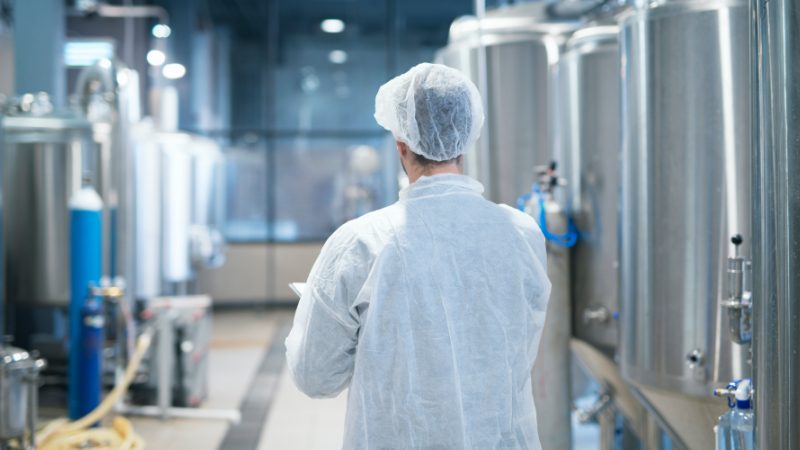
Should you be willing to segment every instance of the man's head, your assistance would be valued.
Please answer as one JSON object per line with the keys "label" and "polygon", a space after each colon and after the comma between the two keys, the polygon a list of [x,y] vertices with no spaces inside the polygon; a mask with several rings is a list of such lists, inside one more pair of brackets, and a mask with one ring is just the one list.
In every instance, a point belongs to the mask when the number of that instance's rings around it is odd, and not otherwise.
{"label": "man's head", "polygon": [[433,64],[420,64],[383,85],[376,96],[376,121],[386,129],[392,132],[398,144],[398,149],[405,168],[410,172],[412,167],[424,169],[422,174],[438,167],[452,165],[460,167],[462,156],[479,136],[484,117],[480,96],[475,85],[459,72],[445,66]]}

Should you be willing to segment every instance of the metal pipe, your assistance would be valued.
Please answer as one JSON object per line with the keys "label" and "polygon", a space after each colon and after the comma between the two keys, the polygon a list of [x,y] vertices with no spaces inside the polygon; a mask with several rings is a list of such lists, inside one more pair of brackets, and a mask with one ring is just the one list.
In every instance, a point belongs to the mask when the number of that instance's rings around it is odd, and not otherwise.
{"label": "metal pipe", "polygon": [[800,94],[797,61],[800,57],[800,2],[792,0],[751,0],[751,17],[753,21],[751,63],[756,81],[754,95],[753,220],[753,279],[754,311],[754,365],[756,432],[756,447],[761,450],[800,449],[800,435],[797,431],[800,415],[800,323],[797,319],[800,314],[800,214],[800,180],[796,168],[800,166],[800,129],[795,125],[800,111]]}
{"label": "metal pipe", "polygon": [[240,411],[234,409],[226,410],[214,410],[202,408],[191,408],[169,407],[165,410],[159,406],[148,406],[124,405],[119,409],[119,413],[127,415],[134,415],[146,417],[163,417],[164,411],[166,411],[166,418],[173,418],[201,419],[210,420],[221,420],[229,422],[232,425],[238,425],[241,421],[241,415]]}

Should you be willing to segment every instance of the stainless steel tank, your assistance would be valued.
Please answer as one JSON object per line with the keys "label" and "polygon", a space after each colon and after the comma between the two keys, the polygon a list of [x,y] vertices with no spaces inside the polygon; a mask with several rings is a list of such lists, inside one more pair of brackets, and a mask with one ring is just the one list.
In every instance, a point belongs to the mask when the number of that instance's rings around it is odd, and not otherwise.
{"label": "stainless steel tank", "polygon": [[80,188],[84,175],[97,173],[97,153],[90,124],[81,117],[69,114],[63,115],[22,113],[3,118],[4,137],[2,159],[3,170],[4,230],[7,293],[9,301],[29,304],[63,306],[68,305],[70,292],[69,279],[69,228],[68,199]]}
{"label": "stainless steel tank", "polygon": [[[646,411],[622,379],[619,366],[614,363],[617,353],[619,333],[619,206],[621,138],[620,121],[621,116],[619,26],[598,22],[587,25],[573,34],[567,43],[559,64],[562,91],[563,113],[562,128],[563,142],[570,164],[564,171],[567,183],[569,211],[581,234],[571,254],[572,352],[580,364],[600,385],[628,425],[640,438],[645,439],[650,429]],[[601,423],[601,429],[606,428],[611,436],[615,435],[616,422]]]}
{"label": "stainless steel tank", "polygon": [[800,266],[800,179],[798,172],[800,165],[800,129],[797,125],[797,118],[800,114],[800,18],[800,2],[788,0],[752,1],[755,32],[751,66],[757,74],[754,173],[754,201],[753,216],[754,230],[753,257],[754,335],[753,339],[756,429],[756,445],[759,450],[786,450],[800,448],[800,434],[797,427],[800,422],[800,332]]}
{"label": "stainless steel tank", "polygon": [[[531,186],[539,178],[541,166],[546,166],[554,159],[563,165],[566,157],[560,144],[559,123],[560,116],[559,59],[568,35],[580,25],[574,22],[557,22],[549,19],[544,3],[515,6],[489,12],[483,19],[461,18],[451,25],[449,45],[438,53],[437,61],[462,71],[476,83],[486,104],[486,125],[478,142],[466,155],[465,164],[466,173],[480,180],[486,188],[486,197],[494,201],[514,205],[520,196],[531,191]],[[553,282],[553,289],[542,339],[542,349],[532,373],[534,397],[537,408],[540,439],[549,449],[567,449],[571,447],[570,418],[570,373],[569,354],[570,323],[569,250],[553,246],[549,249],[548,273]],[[562,204],[549,202],[556,210],[547,212],[554,228],[558,217],[566,230]]]}
{"label": "stainless steel tank", "polygon": [[[552,159],[562,159],[558,130],[559,111],[558,64],[563,45],[570,33],[578,27],[578,22],[549,22],[543,4],[531,4],[511,7],[489,12],[482,21],[472,18],[463,18],[456,21],[451,26],[448,46],[439,51],[436,61],[461,70],[479,86],[487,104],[486,124],[477,145],[465,157],[465,171],[485,184],[487,198],[513,206],[521,194],[528,192],[536,178],[535,167],[548,164]],[[485,72],[479,65],[479,51],[485,51]]]}
{"label": "stainless steel tank", "polygon": [[573,335],[613,356],[618,340],[618,325],[617,321],[619,270],[618,239],[620,139],[620,57],[618,41],[619,28],[612,25],[592,25],[577,31],[568,42],[559,67],[564,95],[564,144],[570,156],[570,167],[565,169],[569,193],[569,209],[582,235],[573,249],[572,267]]}
{"label": "stainless steel tank", "polygon": [[739,253],[749,257],[752,237],[750,179],[751,147],[751,82],[748,9],[746,1],[692,1],[680,0],[637,7],[622,20],[623,88],[622,225],[622,317],[621,364],[624,377],[638,388],[643,400],[659,414],[666,428],[683,447],[703,450],[714,447],[713,430],[717,418],[726,408],[724,402],[710,398],[712,389],[749,373],[747,347],[731,342],[720,304],[724,294],[724,263],[736,251],[730,240],[735,233],[745,237]]}
{"label": "stainless steel tank", "polygon": [[[436,62],[459,70],[472,80],[481,91],[486,90],[481,81],[482,73],[479,73],[479,39],[477,35],[477,20],[473,17],[462,17],[452,23],[450,29],[449,45],[438,51],[435,58]],[[488,167],[489,163],[484,152],[480,151],[485,145],[487,129],[486,119],[479,141],[467,150],[464,162],[465,173],[478,179],[484,183],[487,196],[490,189]],[[486,114],[487,118],[489,114],[488,108]]]}
{"label": "stainless steel tank", "polygon": [[216,267],[224,261],[224,241],[217,227],[221,225],[221,200],[218,196],[222,187],[223,158],[217,144],[212,141],[185,133],[161,131],[144,122],[133,129],[134,178],[131,186],[137,202],[133,214],[136,219],[135,229],[136,255],[135,295],[142,299],[168,295],[188,294],[189,284],[195,278],[198,270],[204,267]]}

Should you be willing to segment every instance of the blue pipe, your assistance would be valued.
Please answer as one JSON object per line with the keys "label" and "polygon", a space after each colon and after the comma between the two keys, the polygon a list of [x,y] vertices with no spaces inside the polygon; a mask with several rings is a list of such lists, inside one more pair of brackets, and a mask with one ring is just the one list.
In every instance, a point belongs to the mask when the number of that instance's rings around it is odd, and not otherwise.
{"label": "blue pipe", "polygon": [[540,226],[544,236],[548,240],[559,246],[567,248],[571,248],[577,243],[578,235],[577,227],[575,225],[571,217],[568,218],[568,228],[566,233],[562,234],[556,234],[549,231],[546,221],[546,214],[544,202],[544,198],[540,197],[539,201],[540,215]]}
{"label": "blue pipe", "polygon": [[537,182],[532,187],[530,192],[519,197],[517,201],[517,208],[521,211],[525,212],[525,207],[529,200],[535,196],[538,199],[539,213],[538,221],[542,232],[545,238],[556,245],[567,248],[571,248],[577,243],[580,233],[571,217],[567,217],[567,231],[563,234],[557,234],[550,231],[547,226],[545,206],[545,198],[540,189]]}
{"label": "blue pipe", "polygon": [[70,201],[70,274],[71,296],[69,307],[69,359],[68,384],[69,388],[68,405],[70,419],[75,420],[83,416],[86,411],[93,409],[91,399],[81,398],[81,393],[94,388],[82,386],[83,382],[97,383],[97,380],[87,379],[86,374],[81,365],[82,355],[81,346],[82,314],[86,302],[90,295],[89,286],[99,286],[102,267],[102,201],[97,193],[89,186],[75,193]]}

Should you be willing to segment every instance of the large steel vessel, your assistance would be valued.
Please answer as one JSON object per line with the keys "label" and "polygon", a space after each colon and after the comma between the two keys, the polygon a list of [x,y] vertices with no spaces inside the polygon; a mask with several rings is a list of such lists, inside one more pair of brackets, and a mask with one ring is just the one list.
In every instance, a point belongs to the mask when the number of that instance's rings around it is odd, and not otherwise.
{"label": "large steel vessel", "polygon": [[[564,44],[570,33],[578,27],[576,22],[549,22],[542,4],[528,4],[490,12],[482,21],[472,18],[462,18],[453,23],[450,30],[449,44],[437,54],[437,61],[465,72],[478,86],[487,104],[486,125],[476,147],[468,153],[465,161],[467,173],[479,179],[485,185],[487,197],[495,201],[513,205],[521,194],[530,191],[531,184],[536,180],[536,167],[546,165],[553,159],[561,159],[558,130],[559,111],[558,90],[558,62]],[[481,58],[485,59],[485,69],[480,65]]]}
{"label": "large steel vessel", "polygon": [[754,168],[754,199],[753,218],[755,239],[753,244],[754,346],[756,437],[756,449],[785,450],[800,448],[800,434],[797,427],[800,422],[800,323],[797,319],[800,314],[800,214],[800,178],[797,170],[800,165],[800,129],[797,125],[797,118],[800,114],[800,73],[797,68],[800,57],[800,2],[789,0],[758,0],[752,2],[754,23],[754,45],[751,66],[757,72],[756,130]]}
{"label": "large steel vessel", "polygon": [[[486,125],[476,146],[467,154],[465,162],[466,172],[484,183],[487,199],[514,206],[520,196],[531,191],[531,185],[540,178],[539,168],[556,159],[563,167],[566,157],[560,144],[559,123],[559,59],[567,38],[579,25],[574,22],[551,21],[543,3],[514,6],[490,12],[482,19],[462,18],[452,24],[448,46],[439,52],[436,60],[466,73],[477,85],[486,104]],[[569,354],[570,322],[569,251],[563,248],[549,247],[548,273],[553,285],[540,355],[532,372],[533,389],[537,410],[542,411],[537,418],[541,440],[551,449],[567,449],[571,447],[570,418],[570,373]],[[564,214],[548,211],[549,221],[566,226]],[[564,210],[553,203],[554,209]]]}
{"label": "large steel vessel", "polygon": [[132,143],[134,156],[134,175],[131,186],[137,200],[134,212],[136,219],[134,234],[136,245],[135,295],[142,299],[166,295],[186,294],[191,290],[189,284],[195,277],[196,271],[204,267],[216,267],[224,261],[224,243],[218,228],[221,224],[219,199],[223,158],[218,146],[215,142],[185,133],[161,131],[153,128],[151,124],[143,123],[135,126]]}
{"label": "large steel vessel", "polygon": [[726,406],[724,402],[710,398],[712,389],[749,373],[747,346],[732,342],[720,304],[725,294],[724,261],[736,253],[730,237],[739,234],[745,240],[737,252],[749,257],[751,238],[750,164],[751,160],[751,82],[748,9],[746,1],[690,1],[680,0],[636,7],[622,22],[623,76],[622,235],[622,318],[621,363],[623,375],[639,389],[643,398],[661,417],[678,442],[691,449],[714,448],[713,427]]}
{"label": "large steel vessel", "polygon": [[[568,201],[571,216],[579,229],[580,237],[572,251],[571,265],[572,339],[571,348],[581,365],[599,382],[604,392],[626,420],[626,425],[646,443],[652,427],[643,408],[622,378],[619,367],[614,361],[617,354],[619,331],[619,173],[621,147],[620,118],[621,114],[619,28],[611,22],[599,21],[587,25],[573,34],[567,43],[559,64],[562,91],[563,117],[561,131],[569,165],[563,172],[567,179]],[[601,427],[612,437],[615,433],[616,423],[600,421]]]}
{"label": "large steel vessel", "polygon": [[617,327],[619,263],[618,246],[620,125],[619,75],[620,63],[618,39],[618,27],[611,25],[586,27],[575,33],[568,42],[560,63],[565,117],[563,126],[564,142],[571,164],[564,172],[568,182],[570,210],[581,235],[573,251],[572,284],[573,310],[573,335],[612,355],[617,346],[618,335]]}
{"label": "large steel vessel", "polygon": [[9,301],[30,304],[64,306],[69,303],[69,247],[68,200],[81,186],[84,176],[96,177],[97,171],[97,148],[92,138],[91,125],[83,118],[72,115],[34,114],[23,113],[4,117],[2,124],[4,130],[3,173],[4,229],[7,293]]}

